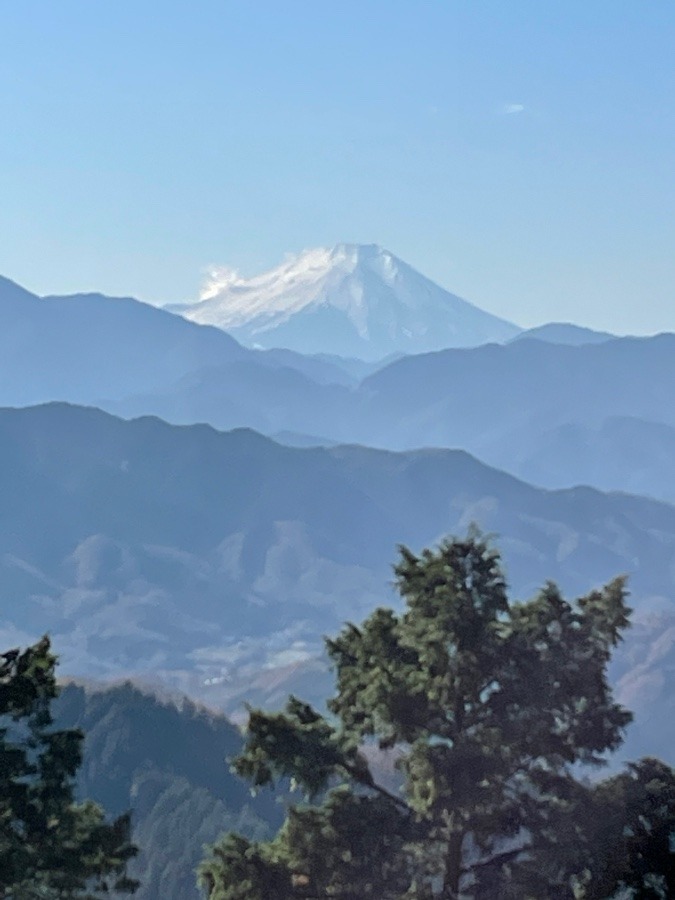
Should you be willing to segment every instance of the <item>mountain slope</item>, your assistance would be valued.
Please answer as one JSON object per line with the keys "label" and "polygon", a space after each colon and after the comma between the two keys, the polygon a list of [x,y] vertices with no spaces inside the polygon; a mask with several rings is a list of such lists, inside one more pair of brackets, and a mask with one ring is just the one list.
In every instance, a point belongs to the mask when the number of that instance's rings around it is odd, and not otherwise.
{"label": "mountain slope", "polygon": [[[425,445],[462,447],[488,463],[549,487],[576,485],[596,472],[602,476],[601,487],[628,490],[638,487],[658,498],[675,500],[675,484],[669,476],[667,430],[643,425],[650,433],[640,434],[642,422],[675,427],[675,409],[671,401],[675,390],[675,335],[664,334],[649,338],[624,338],[576,347],[533,340],[516,341],[504,346],[489,346],[468,350],[452,350],[402,359],[361,382],[359,393],[360,408],[351,428],[353,437],[366,443],[403,449]],[[608,419],[632,419],[630,444],[590,439]],[[345,439],[322,426],[313,433]],[[562,452],[562,438],[573,452]],[[579,438],[574,444],[568,433],[576,431]],[[651,456],[639,447],[654,449]]]}
{"label": "mountain slope", "polygon": [[5,278],[0,279],[0,405],[24,405],[55,400],[102,405],[132,395],[161,390],[200,368],[212,366],[222,367],[246,360],[251,370],[277,371],[277,381],[293,377],[295,372],[305,373],[306,379],[326,383],[353,384],[355,379],[335,363],[317,358],[308,359],[291,351],[263,353],[246,349],[219,329],[198,325],[132,298],[118,298],[92,294],[40,298]]}
{"label": "mountain slope", "polygon": [[151,413],[181,425],[203,420],[223,429],[246,425],[269,435],[320,436],[304,443],[358,443],[399,450],[428,446],[461,447],[489,464],[546,487],[567,487],[584,482],[606,489],[645,493],[675,502],[670,429],[675,428],[675,335],[661,335],[650,338],[623,338],[576,346],[529,340],[405,357],[379,369],[356,386],[320,383],[299,371],[256,368],[247,360],[193,372],[164,389],[106,405],[111,412],[127,416]]}
{"label": "mountain slope", "polygon": [[541,434],[539,441],[532,441],[528,454],[525,450],[517,468],[532,482],[545,485],[558,484],[573,477],[576,482],[593,485],[603,490],[622,489],[631,493],[655,497],[675,504],[675,426],[631,417],[610,416],[589,424],[571,423],[558,426]]}
{"label": "mountain slope", "polygon": [[334,248],[310,250],[289,259],[275,269],[248,280],[229,270],[216,270],[200,301],[194,304],[168,307],[193,321],[215,325],[226,330],[244,344],[266,347],[284,347],[305,353],[323,353],[374,361],[396,353],[417,353],[452,346],[473,346],[493,341],[505,341],[519,332],[517,326],[489,314],[444,290],[379,246],[340,244]]}
{"label": "mountain slope", "polygon": [[664,729],[672,716],[675,647],[663,643],[669,628],[675,629],[672,574],[675,564],[675,508],[636,497],[603,494],[590,489],[549,492],[533,488],[458,451],[384,452],[358,447],[298,449],[282,447],[248,430],[223,435],[206,426],[173,427],[153,418],[125,422],[100,412],[56,404],[32,409],[0,410],[0,647],[26,642],[48,629],[61,655],[63,673],[111,677],[129,674],[178,687],[232,713],[241,711],[241,700],[280,703],[289,689],[318,701],[329,691],[330,679],[317,659],[323,635],[335,632],[345,620],[360,621],[377,603],[396,603],[390,580],[396,545],[402,542],[417,550],[474,522],[497,536],[514,596],[529,596],[548,578],[558,581],[565,592],[577,594],[622,572],[628,574],[640,625],[640,659],[626,655],[618,676],[627,692],[661,710]]}
{"label": "mountain slope", "polygon": [[568,323],[559,323],[555,322],[537,326],[523,331],[512,340],[534,339],[556,344],[565,344],[575,346],[581,346],[585,344],[602,343],[617,337],[607,332],[602,332]]}
{"label": "mountain slope", "polygon": [[203,844],[214,842],[223,831],[238,830],[251,837],[270,836],[279,824],[283,812],[268,791],[252,799],[247,785],[229,772],[227,760],[238,753],[242,744],[241,735],[225,718],[196,706],[183,697],[174,705],[128,684],[93,690],[70,684],[64,686],[54,708],[56,728],[81,728],[85,735],[83,763],[78,774],[78,794],[101,804],[111,817],[132,810],[132,837],[140,851],[129,870],[140,882],[136,900],[199,900],[194,870],[203,857]]}
{"label": "mountain slope", "polygon": [[246,355],[248,351],[217,329],[200,328],[158,309],[129,298],[112,298],[94,294],[40,299],[3,278],[0,282],[0,403],[18,405],[61,399],[77,402],[95,402],[98,398],[123,396],[129,393],[158,387],[179,377],[200,364],[220,364]]}
{"label": "mountain slope", "polygon": [[329,357],[306,357],[291,351],[258,351],[245,349],[217,328],[200,326],[134,300],[91,295],[40,299],[4,278],[0,283],[0,403],[15,406],[56,399],[96,405],[124,416],[154,414],[176,423],[208,422],[220,428],[250,427],[267,434],[295,435],[294,441],[355,442],[397,449],[431,446],[462,447],[490,464],[550,488],[589,482],[601,488],[637,491],[671,501],[675,500],[670,429],[675,427],[672,398],[675,387],[675,339],[672,335],[615,339],[575,346],[530,339],[405,357],[378,369],[358,385],[359,371]]}

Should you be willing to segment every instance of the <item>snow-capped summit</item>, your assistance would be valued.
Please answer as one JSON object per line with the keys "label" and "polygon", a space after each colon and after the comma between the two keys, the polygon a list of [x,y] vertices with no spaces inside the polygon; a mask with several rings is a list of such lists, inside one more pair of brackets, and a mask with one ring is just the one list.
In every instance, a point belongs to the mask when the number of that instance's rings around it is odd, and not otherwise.
{"label": "snow-capped summit", "polygon": [[250,279],[243,278],[233,269],[213,268],[197,303],[167,307],[195,322],[219,326],[248,346],[289,348],[303,353],[324,353],[375,360],[394,354],[423,352],[451,347],[465,347],[508,340],[521,331],[517,326],[489,314],[439,287],[389,252],[376,245],[340,244],[333,248],[312,249],[288,258],[277,268]]}

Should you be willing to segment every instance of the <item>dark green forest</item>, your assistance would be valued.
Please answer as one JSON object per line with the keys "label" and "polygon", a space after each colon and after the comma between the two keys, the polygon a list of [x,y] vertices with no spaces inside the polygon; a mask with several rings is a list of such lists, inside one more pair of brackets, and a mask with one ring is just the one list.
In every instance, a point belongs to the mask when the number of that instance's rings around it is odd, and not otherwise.
{"label": "dark green forest", "polygon": [[136,896],[145,900],[199,897],[194,872],[203,854],[203,846],[213,841],[223,832],[234,828],[252,838],[270,836],[282,821],[282,810],[271,795],[252,798],[248,786],[229,772],[227,760],[238,753],[243,743],[239,731],[222,716],[216,715],[181,698],[180,705],[153,696],[127,683],[104,691],[90,691],[76,685],[66,685],[55,705],[55,715],[61,727],[77,727],[85,733],[83,764],[78,773],[77,796],[91,797],[113,815],[132,810],[133,836],[139,850],[129,869],[141,883]]}
{"label": "dark green forest", "polygon": [[89,800],[76,802],[74,778],[82,760],[82,733],[76,729],[62,729],[54,722],[51,705],[58,692],[55,677],[56,660],[47,637],[25,650],[9,650],[0,657],[0,894],[4,897],[26,900],[35,897],[92,899],[111,892],[133,893],[138,885],[128,875],[127,866],[138,850],[130,841],[130,818],[125,813],[107,822],[102,808]]}
{"label": "dark green forest", "polygon": [[[551,582],[525,604],[509,601],[499,555],[477,534],[416,555],[402,547],[395,574],[405,610],[377,609],[359,626],[350,624],[326,644],[337,678],[327,717],[292,696],[282,714],[251,710],[245,749],[235,762],[236,771],[258,788],[288,778],[304,792],[307,802],[291,805],[281,830],[272,841],[255,842],[234,833],[215,845],[199,873],[210,900],[287,900],[294,897],[473,900],[558,898],[568,900],[625,896],[663,898],[675,896],[675,772],[657,759],[642,759],[606,780],[591,780],[587,775],[621,744],[632,714],[614,700],[606,672],[610,658],[629,622],[625,583],[620,578],[570,604]],[[381,785],[365,749],[399,750],[400,791]]]}
{"label": "dark green forest", "polygon": [[675,896],[675,772],[659,759],[643,758],[602,779],[599,768],[621,745],[632,717],[614,698],[606,670],[631,618],[622,578],[571,602],[550,582],[529,602],[510,600],[498,553],[477,533],[416,555],[403,547],[395,571],[402,611],[379,607],[361,625],[349,624],[326,644],[337,684],[325,715],[293,696],[280,714],[251,709],[245,737],[225,719],[187,701],[162,700],[129,684],[103,690],[56,684],[56,661],[47,638],[34,646],[4,653],[0,670],[0,887],[5,898],[94,898],[122,892],[149,900],[206,896],[211,900],[291,900],[295,898],[350,898],[442,900],[665,898]]}
{"label": "dark green forest", "polygon": [[[98,691],[74,684],[56,685],[56,660],[46,639],[34,647],[6,652],[0,674],[0,779],[2,783],[0,837],[0,896],[13,897],[74,897],[100,896],[101,886],[134,888],[134,895],[143,900],[199,898],[194,874],[206,844],[213,842],[223,831],[235,829],[252,838],[270,837],[282,821],[282,810],[271,795],[252,798],[246,785],[229,772],[226,760],[242,748],[241,735],[224,717],[209,712],[181,697],[180,704],[160,699],[128,683]],[[88,855],[104,853],[103,879],[88,876]],[[71,830],[52,832],[51,822],[65,813]],[[72,844],[72,830],[79,835],[70,855],[62,859],[64,846]],[[93,828],[84,830],[90,817]],[[128,881],[119,881],[123,871]]]}

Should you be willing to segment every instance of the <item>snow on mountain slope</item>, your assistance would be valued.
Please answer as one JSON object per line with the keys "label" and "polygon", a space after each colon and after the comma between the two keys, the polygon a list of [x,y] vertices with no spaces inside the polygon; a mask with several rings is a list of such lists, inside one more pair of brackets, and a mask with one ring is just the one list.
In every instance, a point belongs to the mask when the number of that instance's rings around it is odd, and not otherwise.
{"label": "snow on mountain slope", "polygon": [[241,343],[265,348],[284,347],[304,353],[325,353],[375,360],[391,354],[428,352],[448,347],[464,347],[508,340],[521,331],[516,325],[489,314],[446,291],[379,246],[342,244],[331,249],[314,249],[286,259],[279,267],[247,280],[231,269],[213,269],[197,303],[167,307],[193,321],[217,326],[233,334]]}

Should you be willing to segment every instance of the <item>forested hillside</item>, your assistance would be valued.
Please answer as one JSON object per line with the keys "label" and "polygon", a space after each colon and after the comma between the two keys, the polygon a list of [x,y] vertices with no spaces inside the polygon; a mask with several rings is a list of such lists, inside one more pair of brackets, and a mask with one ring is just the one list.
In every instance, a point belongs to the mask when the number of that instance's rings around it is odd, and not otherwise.
{"label": "forested hillside", "polygon": [[243,714],[242,700],[280,705],[290,689],[321,702],[330,683],[320,664],[321,636],[346,620],[360,618],[378,603],[391,602],[391,562],[399,542],[419,549],[474,522],[498,537],[512,590],[527,599],[550,577],[576,595],[620,573],[628,574],[636,622],[613,671],[620,688],[645,718],[644,751],[670,753],[673,693],[671,687],[674,616],[670,592],[675,554],[675,508],[646,499],[583,489],[555,492],[538,490],[454,450],[392,453],[356,447],[301,449],[286,448],[248,430],[221,434],[206,426],[174,427],[153,418],[126,422],[94,410],[54,405],[0,412],[0,484],[5,502],[0,516],[2,609],[4,644],[27,643],[49,629],[59,649],[64,674],[110,677],[132,676],[177,687],[231,713]]}
{"label": "forested hillside", "polygon": [[128,870],[141,884],[135,896],[141,900],[195,900],[199,897],[194,872],[203,855],[203,846],[214,841],[222,832],[234,829],[257,839],[271,836],[282,818],[283,810],[269,791],[253,799],[246,785],[229,771],[228,759],[239,752],[243,743],[237,730],[224,718],[192,704],[188,699],[162,700],[129,684],[103,689],[90,690],[75,684],[65,685],[54,708],[57,728],[80,728],[85,732],[84,759],[78,775],[78,795],[97,801],[111,816],[131,811],[133,840],[140,852]]}

